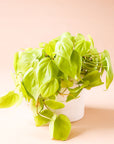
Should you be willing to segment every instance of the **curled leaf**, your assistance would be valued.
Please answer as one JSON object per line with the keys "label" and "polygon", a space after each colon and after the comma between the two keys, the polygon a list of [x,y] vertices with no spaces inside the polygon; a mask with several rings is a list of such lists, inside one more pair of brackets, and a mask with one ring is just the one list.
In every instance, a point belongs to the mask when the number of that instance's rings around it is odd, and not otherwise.
{"label": "curled leaf", "polygon": [[109,52],[107,50],[103,50],[105,51],[101,53],[102,65],[103,69],[107,70],[106,71],[106,89],[108,89],[113,79],[113,72],[110,58]]}

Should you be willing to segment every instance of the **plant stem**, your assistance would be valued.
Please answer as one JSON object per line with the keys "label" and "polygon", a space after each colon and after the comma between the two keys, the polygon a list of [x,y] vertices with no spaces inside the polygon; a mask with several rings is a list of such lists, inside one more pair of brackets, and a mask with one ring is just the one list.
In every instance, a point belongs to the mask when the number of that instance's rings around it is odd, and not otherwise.
{"label": "plant stem", "polygon": [[40,116],[50,120],[52,119],[43,115],[39,112],[38,111],[39,102],[37,98],[36,109],[36,111],[39,116],[40,114]]}

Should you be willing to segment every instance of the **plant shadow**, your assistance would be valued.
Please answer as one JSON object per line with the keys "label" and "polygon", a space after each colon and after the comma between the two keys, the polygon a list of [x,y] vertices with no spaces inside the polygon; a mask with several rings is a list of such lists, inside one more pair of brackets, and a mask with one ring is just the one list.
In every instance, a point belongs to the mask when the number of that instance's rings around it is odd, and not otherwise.
{"label": "plant shadow", "polygon": [[69,139],[75,138],[76,137],[82,134],[86,131],[88,131],[96,129],[105,129],[114,128],[114,109],[106,109],[94,108],[86,107],[85,110],[85,114],[84,118],[83,118],[80,120],[76,122],[72,122],[72,126],[71,133],[69,137]]}

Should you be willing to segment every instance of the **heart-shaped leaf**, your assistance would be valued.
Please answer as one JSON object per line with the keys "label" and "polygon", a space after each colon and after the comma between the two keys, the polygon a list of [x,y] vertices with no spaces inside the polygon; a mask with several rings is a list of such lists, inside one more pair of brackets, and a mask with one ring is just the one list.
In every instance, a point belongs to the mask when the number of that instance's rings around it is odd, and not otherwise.
{"label": "heart-shaped leaf", "polygon": [[54,115],[49,125],[49,129],[51,137],[52,138],[59,140],[67,140],[68,137],[70,133],[71,129],[71,125],[70,121],[67,116],[66,116],[62,114],[61,114],[58,116]]}

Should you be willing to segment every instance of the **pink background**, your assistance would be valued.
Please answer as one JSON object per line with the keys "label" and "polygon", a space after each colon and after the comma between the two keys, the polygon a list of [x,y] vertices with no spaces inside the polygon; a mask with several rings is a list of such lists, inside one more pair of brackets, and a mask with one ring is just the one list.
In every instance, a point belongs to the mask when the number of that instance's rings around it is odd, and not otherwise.
{"label": "pink background", "polygon": [[[10,73],[13,69],[13,57],[14,53],[22,48],[26,48],[31,47],[35,48],[38,47],[39,42],[48,41],[57,36],[61,35],[62,33],[67,31],[73,34],[77,33],[81,33],[85,35],[89,34],[94,38],[95,46],[100,52],[107,48],[111,56],[112,64],[114,70],[114,4],[114,0],[18,0],[0,0],[0,95],[8,91],[14,87],[13,82],[11,79]],[[65,143],[70,143],[74,144],[78,143],[83,144],[87,143],[88,144],[103,144],[107,143],[114,144],[114,81],[108,91],[104,91],[106,86],[97,87],[88,92],[86,98],[86,112],[85,117],[81,120],[77,122],[72,124],[72,131],[68,141]],[[13,109],[12,111],[8,110],[0,110],[0,143],[3,144],[11,143],[26,144],[33,143],[35,144],[40,142],[45,143],[63,143],[65,142],[54,141],[54,142],[50,140],[48,131],[48,127],[39,128],[35,128],[32,122],[32,118],[31,114],[28,109],[22,109],[25,108],[22,104],[22,108]]]}

